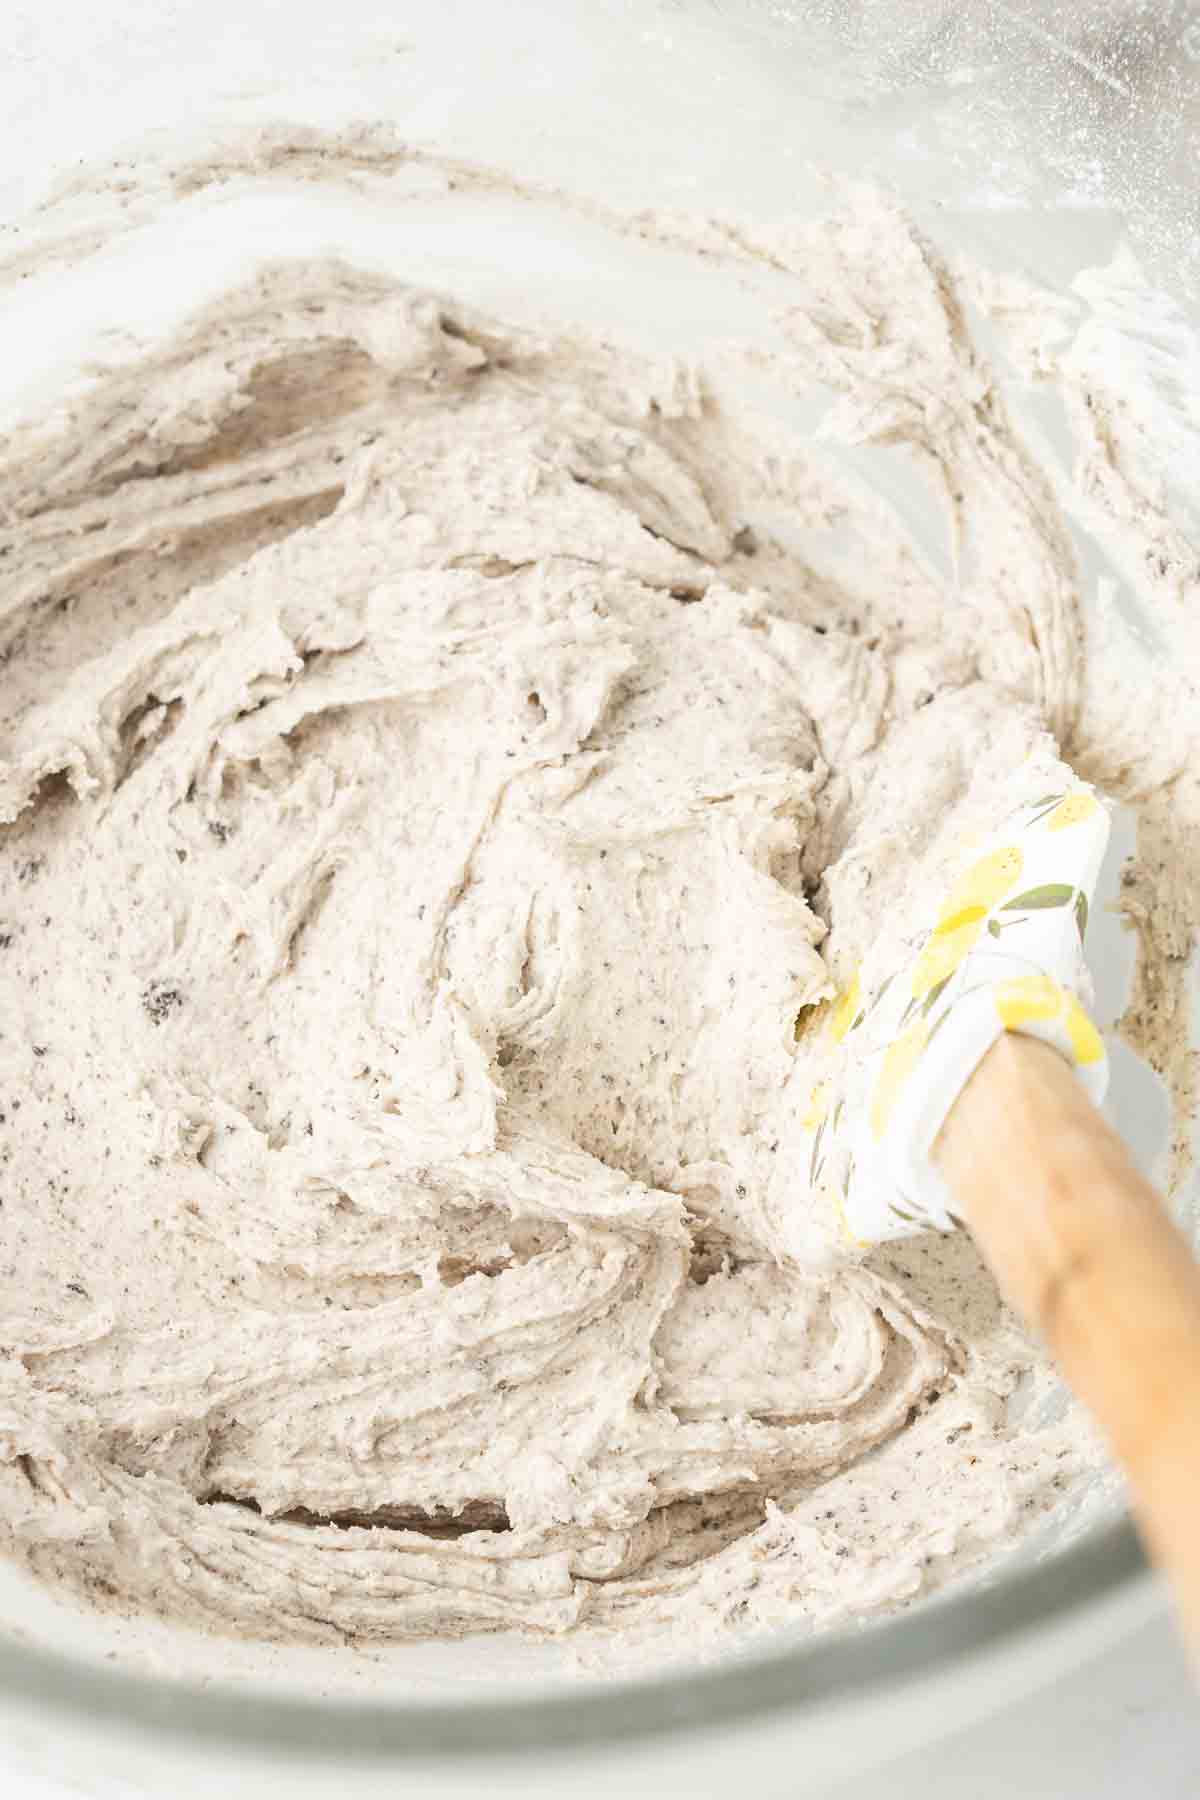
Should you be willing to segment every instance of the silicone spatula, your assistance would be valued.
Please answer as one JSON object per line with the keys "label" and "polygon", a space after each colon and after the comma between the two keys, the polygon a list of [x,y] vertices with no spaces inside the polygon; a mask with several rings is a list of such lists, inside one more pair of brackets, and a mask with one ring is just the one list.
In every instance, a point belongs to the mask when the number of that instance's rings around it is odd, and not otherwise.
{"label": "silicone spatula", "polygon": [[899,965],[864,966],[834,1014],[840,1059],[832,1082],[827,1147],[815,1159],[836,1200],[842,1231],[859,1246],[932,1228],[969,1227],[1008,1298],[1042,1336],[1068,1382],[1092,1412],[1124,1469],[1148,1548],[1172,1580],[1186,1632],[1200,1658],[1200,1269],[1161,1197],[1136,1168],[1123,1141],[1100,1112],[1109,1070],[1104,1043],[1088,1012],[1091,988],[1084,952],[1088,915],[1110,828],[1104,804],[1086,784],[1072,782],[1059,792],[1034,795],[1012,808],[962,861],[939,905],[907,944]]}

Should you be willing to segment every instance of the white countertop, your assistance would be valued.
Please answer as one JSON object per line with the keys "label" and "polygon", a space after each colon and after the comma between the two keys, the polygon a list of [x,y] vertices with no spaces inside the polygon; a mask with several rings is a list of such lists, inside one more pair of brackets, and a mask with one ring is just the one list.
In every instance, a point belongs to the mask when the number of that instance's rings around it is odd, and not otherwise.
{"label": "white countertop", "polygon": [[1190,1681],[1180,1649],[1163,1623],[1154,1623],[1138,1631],[1101,1658],[1036,1696],[927,1752],[916,1753],[863,1781],[837,1787],[828,1800],[1082,1800],[1191,1800],[1200,1792],[1200,1700]]}
{"label": "white countertop", "polygon": [[[1191,1800],[1200,1792],[1200,1701],[1191,1685],[1179,1650],[1163,1623],[1149,1625],[1057,1686],[927,1752],[910,1755],[867,1778],[829,1791],[828,1800],[1092,1800]],[[0,1743],[0,1791],[7,1800],[81,1800],[81,1791],[18,1778],[6,1767],[4,1746]]]}

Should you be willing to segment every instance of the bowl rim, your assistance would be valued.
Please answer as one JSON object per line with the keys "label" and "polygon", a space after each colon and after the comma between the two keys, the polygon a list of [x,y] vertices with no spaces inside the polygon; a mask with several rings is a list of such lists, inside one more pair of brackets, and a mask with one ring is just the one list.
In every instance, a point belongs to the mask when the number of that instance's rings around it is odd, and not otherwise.
{"label": "bowl rim", "polygon": [[567,1750],[630,1749],[686,1732],[796,1722],[837,1702],[875,1698],[965,1658],[1013,1648],[1017,1641],[1140,1585],[1148,1567],[1129,1517],[1120,1515],[1046,1558],[977,1587],[933,1598],[909,1615],[781,1646],[750,1648],[735,1659],[559,1690],[542,1686],[513,1697],[418,1702],[340,1697],[320,1702],[252,1687],[219,1687],[106,1667],[85,1656],[25,1644],[0,1642],[0,1704],[22,1705],[73,1723],[128,1727],[158,1741],[348,1764],[475,1761],[506,1754],[530,1757]]}

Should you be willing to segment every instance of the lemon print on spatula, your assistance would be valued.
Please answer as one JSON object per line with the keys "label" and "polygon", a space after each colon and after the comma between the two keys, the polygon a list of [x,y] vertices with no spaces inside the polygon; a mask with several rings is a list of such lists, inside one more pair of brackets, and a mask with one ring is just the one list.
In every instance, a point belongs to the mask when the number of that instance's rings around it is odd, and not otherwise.
{"label": "lemon print on spatula", "polygon": [[953,886],[943,905],[937,921],[913,969],[910,992],[919,1000],[951,978],[984,931],[990,910],[1011,891],[1021,877],[1024,866],[1024,853],[1018,845],[1004,845],[980,857]]}
{"label": "lemon print on spatula", "polygon": [[922,1229],[951,1227],[944,1189],[930,1159],[931,1145],[960,1091],[996,1037],[1006,1031],[1028,1032],[1052,1044],[1074,1067],[1094,1099],[1102,1097],[1107,1077],[1105,1044],[1089,1013],[1091,986],[1083,951],[1092,896],[1108,837],[1108,813],[1094,792],[1060,767],[1061,782],[1008,809],[979,850],[951,880],[933,917],[912,946],[907,966],[876,967],[869,956],[835,1008],[832,1035],[842,1060],[826,1170],[845,1170],[843,1223],[856,1242],[870,1243]]}
{"label": "lemon print on spatula", "polygon": [[996,985],[994,995],[997,1011],[1005,1030],[1022,1031],[1034,1024],[1060,1023],[1068,1038],[1074,1060],[1081,1067],[1099,1062],[1105,1055],[1103,1039],[1075,993],[1069,991],[1049,975],[1040,974],[1014,978]]}

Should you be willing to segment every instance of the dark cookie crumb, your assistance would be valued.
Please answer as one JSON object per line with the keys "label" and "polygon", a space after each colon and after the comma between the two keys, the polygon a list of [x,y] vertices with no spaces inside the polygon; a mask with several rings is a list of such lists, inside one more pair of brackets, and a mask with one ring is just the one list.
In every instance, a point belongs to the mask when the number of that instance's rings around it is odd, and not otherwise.
{"label": "dark cookie crumb", "polygon": [[141,1004],[153,1022],[157,1025],[162,1024],[170,1014],[183,1005],[183,994],[177,986],[163,981],[153,981],[142,991]]}

